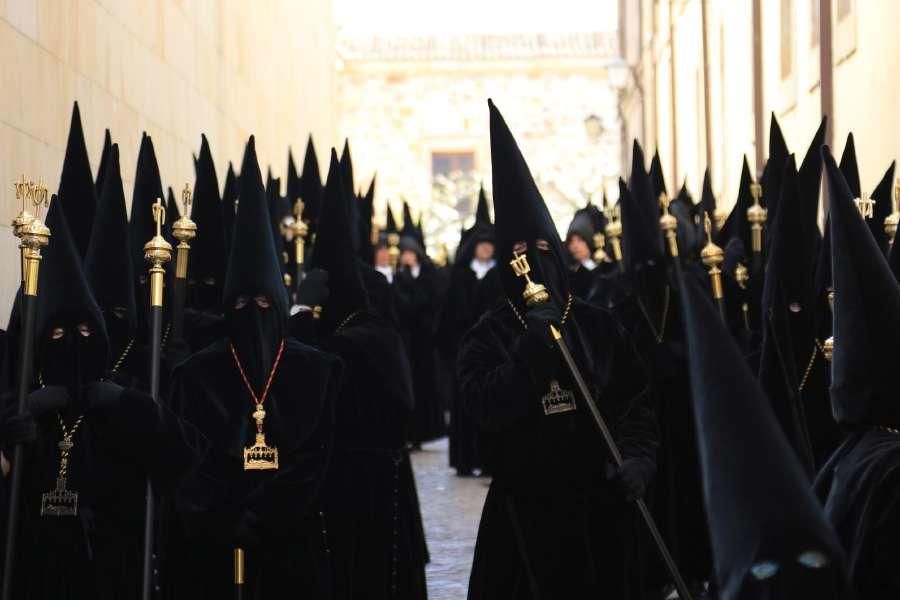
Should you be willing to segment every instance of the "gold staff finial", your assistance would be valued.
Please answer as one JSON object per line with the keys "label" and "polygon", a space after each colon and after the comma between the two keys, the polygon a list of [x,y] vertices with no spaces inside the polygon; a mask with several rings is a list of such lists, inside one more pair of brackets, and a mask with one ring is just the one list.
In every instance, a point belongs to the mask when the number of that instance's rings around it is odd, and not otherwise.
{"label": "gold staff finial", "polygon": [[[190,249],[189,242],[197,236],[197,227],[190,217],[192,202],[192,194],[189,185],[186,183],[182,191],[182,199],[183,209],[181,217],[172,224],[172,235],[179,241],[176,254],[176,278],[181,279],[187,279],[188,263],[188,257]],[[162,217],[165,218],[165,212]]]}
{"label": "gold staff finial", "polygon": [[526,255],[513,250],[514,258],[509,263],[517,277],[524,277],[526,282],[525,289],[522,294],[527,306],[545,302],[549,299],[549,294],[543,285],[532,281],[529,276],[530,268]]}
{"label": "gold staff finial", "polygon": [[603,232],[599,231],[594,233],[592,239],[595,250],[592,257],[595,262],[598,263],[608,262],[609,258],[605,250],[606,239]]}
{"label": "gold staff finial", "polygon": [[661,192],[658,197],[659,206],[663,209],[663,213],[659,220],[659,225],[667,240],[670,254],[674,259],[679,256],[677,241],[677,220],[669,211],[669,207],[671,202],[668,196],[665,192]]}
{"label": "gold staff finial", "polygon": [[609,240],[613,253],[613,258],[617,263],[621,263],[623,256],[621,243],[622,227],[620,217],[620,209],[618,205],[611,208],[611,218],[608,222],[605,228],[605,235]]}
{"label": "gold staff finial", "polygon": [[861,197],[854,199],[854,202],[861,215],[865,219],[871,219],[874,215],[874,201],[869,196],[868,192],[862,192]]}
{"label": "gold staff finial", "polygon": [[757,253],[762,253],[762,243],[763,227],[767,219],[767,209],[761,206],[760,202],[762,195],[762,188],[759,183],[753,182],[750,186],[750,190],[754,203],[747,211],[747,217],[748,221],[751,225],[752,235],[752,252]]}
{"label": "gold staff finial", "polygon": [[308,234],[308,224],[301,219],[305,205],[302,199],[298,198],[294,205],[293,210],[295,217],[294,223],[292,225],[293,238],[295,246],[295,264],[300,265],[305,264],[305,241]]}
{"label": "gold staff finial", "polygon": [[712,284],[713,298],[720,299],[724,297],[721,273],[719,266],[724,260],[724,251],[712,241],[712,222],[708,213],[705,213],[704,226],[707,238],[707,243],[701,251],[701,260],[709,269],[709,276]]}
{"label": "gold staff finial", "polygon": [[166,210],[161,198],[157,198],[156,202],[152,206],[152,212],[156,227],[156,235],[144,245],[144,259],[150,264],[151,306],[156,307],[162,307],[163,301],[164,264],[172,260],[172,246],[162,237],[162,225],[166,218]]}

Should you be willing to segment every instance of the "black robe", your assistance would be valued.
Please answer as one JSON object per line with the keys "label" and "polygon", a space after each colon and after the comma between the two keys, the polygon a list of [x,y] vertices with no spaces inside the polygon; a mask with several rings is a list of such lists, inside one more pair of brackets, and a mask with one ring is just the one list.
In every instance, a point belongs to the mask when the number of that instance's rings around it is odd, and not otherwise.
{"label": "black robe", "polygon": [[819,473],[814,486],[817,494],[824,503],[826,516],[836,531],[847,555],[849,573],[860,600],[900,597],[900,571],[897,567],[900,556],[900,433],[871,427],[851,433]]}
{"label": "black robe", "polygon": [[[522,344],[528,344],[521,325],[509,306],[502,305],[486,314],[463,340],[458,365],[461,389],[467,409],[487,434],[486,458],[493,478],[481,519],[469,587],[469,599],[606,598],[638,598],[636,548],[637,512],[605,478],[610,459],[599,432],[582,400],[576,399],[577,411],[545,415],[541,400],[554,377],[563,389],[575,389],[556,349],[544,348],[546,369],[531,370],[521,357]],[[563,333],[598,404],[607,419],[624,457],[655,461],[657,426],[643,367],[608,312],[575,300]]]}
{"label": "black robe", "polygon": [[341,371],[339,359],[288,338],[264,408],[267,414],[264,425],[267,444],[279,449],[279,470],[251,471],[243,470],[243,450],[254,442],[253,403],[225,340],[210,345],[178,366],[173,376],[173,406],[205,435],[211,448],[178,489],[176,503],[187,537],[174,577],[180,597],[220,599],[233,595],[232,552],[236,546],[246,549],[246,599],[281,598],[285,589],[293,589],[312,599],[332,597],[327,516],[322,506],[321,492],[333,446],[334,405]]}
{"label": "black robe", "polygon": [[401,598],[413,600],[425,598],[425,543],[415,486],[405,443],[405,430],[412,411],[412,393],[407,360],[401,338],[383,318],[361,310],[341,330],[322,341],[322,348],[342,359],[345,371],[335,411],[335,451],[326,488],[326,512],[329,517],[331,554],[335,572],[335,597],[342,600],[359,599],[371,600]]}
{"label": "black robe", "polygon": [[393,284],[398,292],[395,298],[400,326],[404,333],[412,374],[415,403],[409,433],[409,441],[416,445],[437,439],[447,434],[442,400],[438,386],[437,357],[434,337],[435,319],[438,308],[440,283],[438,274],[429,263],[422,265],[419,277],[414,279],[409,272],[402,270],[395,276]]}
{"label": "black robe", "polygon": [[[441,359],[446,364],[455,366],[461,339],[489,309],[494,307],[503,294],[496,268],[489,270],[480,281],[469,265],[457,263],[454,267],[447,295],[444,301],[436,336]],[[449,385],[450,401],[449,454],[450,465],[461,475],[470,475],[474,469],[486,470],[480,455],[479,432],[474,420],[464,408],[455,369],[448,369],[451,379]]]}
{"label": "black robe", "polygon": [[[35,417],[38,430],[36,442],[26,447],[13,598],[58,600],[93,598],[104,599],[139,598],[141,585],[146,477],[152,478],[157,496],[166,493],[178,477],[189,468],[204,444],[200,436],[163,407],[152,408],[150,397],[115,384],[97,382],[87,390],[83,421],[73,436],[74,445],[69,458],[67,489],[78,493],[78,515],[73,517],[40,516],[42,494],[54,489],[59,466],[58,444],[62,439],[58,413],[53,410]],[[45,387],[31,393],[28,399],[30,411],[38,407],[67,402],[68,392],[61,387]],[[66,410],[62,412],[67,427],[71,427],[79,415]]]}

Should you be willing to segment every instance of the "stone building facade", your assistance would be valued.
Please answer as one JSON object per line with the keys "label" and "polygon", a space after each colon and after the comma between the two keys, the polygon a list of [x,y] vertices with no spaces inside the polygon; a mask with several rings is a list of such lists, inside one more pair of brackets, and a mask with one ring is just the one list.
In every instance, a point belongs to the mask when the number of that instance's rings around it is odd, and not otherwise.
{"label": "stone building facade", "polygon": [[0,180],[0,255],[7,260],[0,261],[0,321],[5,320],[18,281],[15,242],[8,224],[16,212],[12,181],[23,172],[36,180],[41,176],[53,193],[59,180],[73,101],[78,100],[93,169],[99,164],[104,128],[110,128],[114,142],[119,143],[126,195],[129,199],[141,133],[146,130],[153,138],[164,184],[178,189],[193,178],[191,154],[199,149],[200,133],[207,133],[221,177],[229,160],[239,162],[248,135],[255,132],[261,162],[271,163],[276,174],[284,172],[289,144],[301,158],[307,135],[311,132],[321,146],[335,143],[334,63],[335,37],[331,0],[142,0],[9,0],[0,3]]}
{"label": "stone building facade", "polygon": [[403,198],[422,216],[427,240],[432,249],[441,241],[451,248],[457,241],[460,228],[471,221],[479,181],[490,191],[491,170],[487,99],[492,98],[510,125],[561,230],[566,228],[574,210],[592,196],[599,197],[604,185],[613,191],[619,170],[620,123],[617,117],[615,92],[607,85],[605,65],[617,50],[615,33],[585,33],[440,36],[338,39],[338,131],[350,140],[357,185],[364,188],[377,171],[376,200],[378,219],[383,220],[384,205],[389,202],[398,217]]}

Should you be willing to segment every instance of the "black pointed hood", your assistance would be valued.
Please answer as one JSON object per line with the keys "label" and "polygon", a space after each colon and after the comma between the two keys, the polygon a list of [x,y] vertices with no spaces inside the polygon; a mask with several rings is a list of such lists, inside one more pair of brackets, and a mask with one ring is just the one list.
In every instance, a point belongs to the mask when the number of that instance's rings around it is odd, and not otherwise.
{"label": "black pointed hood", "polygon": [[223,306],[232,307],[237,297],[243,295],[263,294],[269,297],[277,311],[286,320],[289,306],[286,291],[283,283],[280,258],[277,254],[260,170],[255,149],[255,140],[252,135],[247,144],[241,170],[239,200],[235,221],[234,235],[227,268],[223,296]]}
{"label": "black pointed hood", "polygon": [[700,251],[705,244],[705,231],[696,217],[700,206],[695,205],[685,182],[680,189],[675,199],[670,203],[669,212],[676,217],[677,228],[676,230],[678,246],[680,250],[680,255],[687,259],[698,259]]}
{"label": "black pointed hood", "polygon": [[660,213],[657,198],[654,194],[654,185],[649,175],[644,169],[644,153],[636,140],[633,145],[632,168],[628,184],[628,195],[620,200],[620,208],[622,227],[623,258],[626,271],[634,272],[646,264],[656,264],[663,261],[664,255],[662,236],[659,226]]}
{"label": "black pointed hood", "polygon": [[224,284],[227,251],[218,180],[209,144],[206,136],[202,134],[200,151],[197,164],[197,176],[192,197],[191,217],[197,227],[197,234],[191,245],[189,264],[189,277],[194,287],[191,297],[191,306],[199,310],[218,310]]}
{"label": "black pointed hood", "polygon": [[668,192],[658,150],[653,155],[648,173],[653,187],[653,197],[654,199],[658,198],[661,193],[666,193],[668,196]]}
{"label": "black pointed hood", "polygon": [[[136,277],[140,278],[145,273],[147,268],[144,260],[143,247],[157,233],[152,212],[152,206],[158,198],[165,200],[160,179],[160,174],[151,137],[144,134],[139,152],[133,192],[129,230],[133,269]],[[168,215],[163,227],[163,234],[166,239],[171,239],[170,228],[171,220]]]}
{"label": "black pointed hood", "polygon": [[762,299],[763,337],[759,378],[785,435],[810,476],[815,467],[800,388],[810,354],[816,350],[813,317],[814,313],[813,272],[815,264],[815,239],[812,234],[813,223],[804,222],[804,208],[799,197],[799,179],[793,155],[785,165],[782,177],[781,204],[771,241]]}
{"label": "black pointed hood", "polygon": [[97,202],[97,196],[93,172],[90,166],[79,109],[77,102],[73,106],[71,123],[58,191],[58,200],[69,224],[72,238],[80,257],[84,257],[88,248]]}
{"label": "black pointed hood", "polygon": [[895,166],[896,162],[892,162],[871,194],[871,198],[874,202],[873,213],[873,218],[865,220],[883,253],[887,255],[888,244],[884,230],[884,224],[885,218],[893,212],[893,201],[892,194],[894,179]]}
{"label": "black pointed hood", "polygon": [[747,210],[754,204],[750,189],[752,179],[748,162],[744,155],[737,200],[733,208],[723,225],[716,240],[717,245],[724,247],[732,237],[739,237],[746,249],[752,248],[751,229],[747,219]]}
{"label": "black pointed hood", "polygon": [[[509,263],[513,257],[513,246],[518,242],[524,242],[528,245],[526,253],[532,270],[532,279],[547,286],[553,298],[560,307],[564,305],[569,294],[565,252],[555,225],[517,144],[505,121],[493,102],[489,100],[493,194],[496,240],[496,260],[505,294],[516,306],[523,307],[522,292],[524,288],[524,279],[516,277]],[[538,249],[535,244],[536,240],[546,240],[549,249],[545,252]]]}
{"label": "black pointed hood", "polygon": [[711,179],[708,166],[704,173],[701,196],[699,206],[703,214],[701,214],[701,221],[704,214],[708,215],[711,221],[713,239],[718,235],[718,229],[716,215],[717,203],[712,188]]}
{"label": "black pointed hood", "polygon": [[[98,208],[92,230],[92,235],[85,262],[85,274],[96,300],[104,315],[112,345],[116,350],[135,335],[138,320],[130,242],[128,234],[128,224],[125,199],[121,176],[118,145],[112,145],[107,155],[106,166]],[[124,308],[124,320],[119,317]],[[119,326],[123,320],[124,327]]]}
{"label": "black pointed hood", "polygon": [[306,148],[299,190],[300,196],[304,203],[302,219],[308,223],[310,233],[314,233],[316,229],[322,194],[323,194],[322,183],[318,162],[311,134]]}
{"label": "black pointed hood", "polygon": [[386,222],[385,233],[399,233],[397,222],[394,216],[392,208],[388,205],[386,209]]}
{"label": "black pointed hood", "polygon": [[354,194],[355,187],[354,184],[354,177],[352,159],[349,144],[349,139],[345,139],[345,141],[340,159],[340,163],[343,168],[344,178],[344,190],[345,194]]}
{"label": "black pointed hood", "polygon": [[360,246],[359,257],[367,264],[372,265],[374,261],[374,257],[372,239],[372,235],[374,211],[374,199],[376,178],[374,175],[365,195],[360,198],[359,205],[360,213],[359,226]]}
{"label": "black pointed hood", "polygon": [[238,188],[239,184],[238,179],[233,169],[233,165],[229,162],[224,185],[221,204],[222,214],[222,221],[226,244],[226,261],[230,247],[233,234],[235,217],[239,190]]}
{"label": "black pointed hood", "polygon": [[363,283],[356,255],[347,240],[352,233],[344,199],[343,178],[337,154],[333,149],[320,215],[320,225],[310,263],[311,268],[319,268],[328,272],[328,285],[330,292],[328,299],[323,307],[320,327],[330,333],[346,318],[355,311],[368,308],[368,299]]}
{"label": "black pointed hood", "polygon": [[399,245],[401,250],[412,250],[418,254],[420,261],[424,259],[425,253],[425,249],[424,245],[420,239],[420,233],[413,219],[408,203],[404,199],[402,212],[403,216],[403,226],[400,232],[400,243]]}
{"label": "black pointed hood", "polygon": [[[821,148],[824,143],[827,126],[827,117],[823,117],[819,127],[812,139],[799,169],[799,190],[800,197],[805,207],[804,212],[804,222],[818,223],[818,217],[822,167]],[[821,235],[816,227],[817,244],[820,243]]]}
{"label": "black pointed hood", "polygon": [[834,298],[834,349],[831,390],[832,410],[838,422],[845,426],[877,426],[900,427],[900,405],[896,398],[896,350],[900,341],[900,288],[876,242],[853,201],[854,195],[826,146],[823,152],[830,196]]}
{"label": "black pointed hood", "polygon": [[840,161],[840,170],[848,186],[853,198],[859,198],[861,194],[861,182],[858,167],[854,136],[851,131],[847,137],[846,143]]}
{"label": "black pointed hood", "polygon": [[475,225],[490,226],[492,223],[489,210],[487,197],[483,182],[482,181],[479,191],[478,199],[475,216]]}
{"label": "black pointed hood", "polygon": [[767,223],[771,223],[770,234],[766,239],[766,244],[770,245],[774,228],[777,222],[777,214],[779,206],[779,201],[782,191],[781,181],[790,155],[779,125],[773,112],[771,116],[769,139],[769,154],[761,180],[762,192],[761,203],[768,209]]}
{"label": "black pointed hood", "polygon": [[292,207],[296,200],[300,197],[300,178],[297,172],[296,164],[294,160],[291,148],[289,146],[288,151],[288,162],[286,174],[286,196]]}
{"label": "black pointed hood", "polygon": [[[92,331],[85,353],[81,354],[77,376],[84,382],[98,380],[107,366],[109,345],[104,318],[89,286],[60,201],[56,199],[51,203],[45,222],[51,233],[48,246],[42,250],[42,260],[39,275],[39,287],[36,330],[38,352],[42,357],[38,367],[48,384],[62,384],[47,376],[50,368],[46,354],[51,328],[59,326],[71,327],[82,322],[87,322]],[[72,365],[66,365],[63,369],[68,370]]]}
{"label": "black pointed hood", "polygon": [[95,182],[95,189],[98,195],[98,199],[102,191],[103,180],[107,167],[108,161],[107,154],[112,145],[111,134],[109,129],[107,128],[104,135],[104,141],[101,153],[101,158]]}
{"label": "black pointed hood", "polygon": [[[682,304],[687,338],[691,388],[706,506],[719,591],[722,598],[737,599],[769,597],[761,592],[770,585],[756,578],[777,567],[775,586],[789,592],[784,597],[801,597],[804,590],[790,585],[799,581],[832,584],[837,581],[846,589],[843,554],[835,532],[831,528],[809,486],[809,480],[781,431],[760,386],[722,324],[702,284],[692,278],[682,281],[684,300]],[[828,562],[827,572],[818,572],[802,565],[811,554]]]}
{"label": "black pointed hood", "polygon": [[168,185],[167,190],[166,203],[167,217],[167,221],[174,222],[181,218],[181,212],[172,187]]}

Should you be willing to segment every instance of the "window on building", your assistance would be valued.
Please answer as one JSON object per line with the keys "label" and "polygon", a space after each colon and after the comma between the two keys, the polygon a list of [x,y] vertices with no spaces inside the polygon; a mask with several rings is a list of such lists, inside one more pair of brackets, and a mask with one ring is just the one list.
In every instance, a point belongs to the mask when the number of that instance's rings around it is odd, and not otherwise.
{"label": "window on building", "polygon": [[474,168],[474,152],[436,152],[432,154],[432,170],[433,178],[441,175],[449,177],[457,173],[470,174]]}
{"label": "window on building", "polygon": [[780,28],[781,50],[780,71],[781,79],[787,79],[792,75],[794,59],[793,52],[793,4],[792,0],[781,0],[781,19]]}
{"label": "window on building", "polygon": [[810,47],[813,48],[819,46],[820,28],[820,0],[810,0],[810,14],[811,18],[810,23]]}
{"label": "window on building", "polygon": [[432,198],[431,215],[439,219],[443,215],[455,218],[465,218],[474,213],[478,190],[476,186],[474,169],[475,163],[473,151],[436,151],[431,154],[432,178]]}

